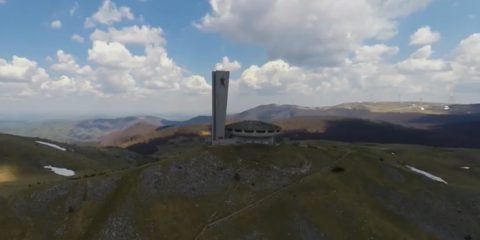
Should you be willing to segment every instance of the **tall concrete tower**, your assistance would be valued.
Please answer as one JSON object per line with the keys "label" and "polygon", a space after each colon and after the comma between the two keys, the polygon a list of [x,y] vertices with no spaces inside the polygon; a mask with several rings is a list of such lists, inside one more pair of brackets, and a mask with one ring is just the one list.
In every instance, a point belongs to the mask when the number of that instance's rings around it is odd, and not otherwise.
{"label": "tall concrete tower", "polygon": [[228,71],[213,71],[212,74],[212,116],[213,120],[212,125],[212,144],[218,143],[217,141],[225,139],[225,124],[227,107],[228,95],[229,79],[229,75],[230,75]]}

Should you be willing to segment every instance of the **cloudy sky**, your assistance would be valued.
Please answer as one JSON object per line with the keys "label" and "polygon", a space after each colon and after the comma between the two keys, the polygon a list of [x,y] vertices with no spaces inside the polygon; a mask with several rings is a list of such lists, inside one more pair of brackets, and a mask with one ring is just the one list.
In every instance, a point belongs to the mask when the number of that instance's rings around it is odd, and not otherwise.
{"label": "cloudy sky", "polygon": [[229,112],[240,111],[253,106],[271,103],[322,106],[355,101],[419,101],[468,103],[480,101],[480,1],[474,0],[240,0],[105,0],[101,1],[49,0],[0,0],[0,112],[4,114],[16,113],[89,114],[176,113],[208,113],[210,109],[210,78],[212,69],[232,70]]}

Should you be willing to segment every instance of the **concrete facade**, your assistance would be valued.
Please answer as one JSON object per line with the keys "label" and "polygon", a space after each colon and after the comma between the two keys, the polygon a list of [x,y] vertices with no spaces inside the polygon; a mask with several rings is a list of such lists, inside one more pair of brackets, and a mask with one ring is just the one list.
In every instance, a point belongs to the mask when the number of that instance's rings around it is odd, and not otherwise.
{"label": "concrete facade", "polygon": [[275,144],[275,140],[277,136],[281,134],[281,128],[273,124],[259,121],[243,121],[239,122],[233,123],[226,126],[226,136],[228,139],[232,139],[235,144],[264,144],[271,145]]}
{"label": "concrete facade", "polygon": [[213,71],[212,74],[212,144],[215,144],[225,139],[225,126],[227,107],[228,97],[229,79],[230,73],[227,71]]}

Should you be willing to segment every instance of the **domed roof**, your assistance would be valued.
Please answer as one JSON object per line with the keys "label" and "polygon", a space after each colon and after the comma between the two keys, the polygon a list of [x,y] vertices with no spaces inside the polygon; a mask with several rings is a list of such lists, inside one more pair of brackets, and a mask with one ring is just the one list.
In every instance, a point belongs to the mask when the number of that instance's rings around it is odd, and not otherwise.
{"label": "domed roof", "polygon": [[282,129],[278,126],[270,123],[259,121],[239,121],[241,122],[237,122],[227,125],[226,128],[236,130],[234,129],[239,129],[247,131],[278,131]]}

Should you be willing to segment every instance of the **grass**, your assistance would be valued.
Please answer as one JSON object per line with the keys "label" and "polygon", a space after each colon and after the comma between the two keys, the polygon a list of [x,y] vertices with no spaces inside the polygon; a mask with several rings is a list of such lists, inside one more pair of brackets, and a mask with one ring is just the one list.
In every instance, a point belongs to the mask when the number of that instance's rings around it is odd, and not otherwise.
{"label": "grass", "polygon": [[[478,200],[480,200],[480,150],[448,149],[402,145],[350,144],[325,141],[301,141],[275,146],[251,145],[213,147],[198,143],[163,144],[151,157],[154,161],[142,165],[91,177],[72,180],[57,180],[29,188],[22,188],[0,196],[0,230],[7,239],[103,239],[123,237],[127,239],[139,238],[152,239],[381,239],[464,239],[467,235],[475,239],[480,237]],[[42,153],[47,157],[57,158],[72,155],[72,162],[88,158],[98,160],[101,167],[126,153],[117,149],[81,148],[72,153]],[[448,185],[436,183],[405,168],[405,163],[433,173],[447,180]],[[17,140],[19,144],[40,151],[26,139]],[[471,170],[461,170],[459,166],[472,166]],[[6,190],[5,185],[0,185],[0,192]]]}

